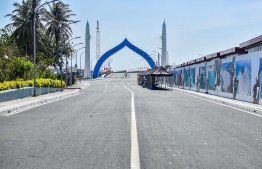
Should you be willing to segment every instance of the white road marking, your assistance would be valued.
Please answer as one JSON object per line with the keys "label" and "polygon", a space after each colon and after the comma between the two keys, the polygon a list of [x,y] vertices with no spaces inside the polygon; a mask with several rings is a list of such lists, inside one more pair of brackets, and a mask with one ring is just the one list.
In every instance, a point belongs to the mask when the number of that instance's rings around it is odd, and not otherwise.
{"label": "white road marking", "polygon": [[104,92],[106,92],[107,84],[108,83],[105,84],[105,88]]}
{"label": "white road marking", "polygon": [[[26,106],[26,107],[15,111],[11,113],[0,115],[1,116],[9,116],[17,114],[23,112],[27,110],[29,110],[33,108],[38,107],[42,105],[48,104],[54,102],[67,98],[72,96],[76,96],[74,95],[67,95],[69,96],[60,97],[60,99],[50,101],[46,102],[43,101],[41,104],[37,104],[29,106]],[[83,93],[79,93],[75,95],[81,94]]]}
{"label": "white road marking", "polygon": [[131,92],[131,158],[130,163],[131,169],[140,169],[139,149],[138,140],[137,130],[136,119],[135,109],[134,98],[134,94],[132,90],[131,90],[123,84],[122,85]]}
{"label": "white road marking", "polygon": [[180,92],[181,93],[194,97],[204,100],[214,103],[219,105],[223,105],[223,106],[238,110],[246,113],[260,117],[262,117],[262,115],[254,114],[256,113],[248,112],[248,111],[237,108],[227,105],[220,103],[215,102],[207,99],[196,96],[191,95],[186,93]]}

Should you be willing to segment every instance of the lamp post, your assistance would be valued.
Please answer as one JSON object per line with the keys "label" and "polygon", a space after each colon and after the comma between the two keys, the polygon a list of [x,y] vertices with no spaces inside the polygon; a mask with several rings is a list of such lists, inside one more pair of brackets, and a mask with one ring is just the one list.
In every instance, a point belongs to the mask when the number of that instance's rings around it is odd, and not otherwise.
{"label": "lamp post", "polygon": [[97,58],[95,57],[91,59],[91,78],[93,78],[92,69],[92,63],[93,59]]}
{"label": "lamp post", "polygon": [[166,49],[158,47],[160,49],[164,50],[168,55],[167,61],[167,65],[169,65],[168,61],[169,63],[169,54]]}
{"label": "lamp post", "polygon": [[38,96],[36,94],[36,23],[35,18],[36,20],[36,14],[39,9],[44,5],[57,1],[60,1],[58,0],[51,0],[53,1],[46,2],[41,5],[35,9],[33,19],[33,42],[34,40],[33,44],[34,48],[33,46],[34,50],[33,48],[34,60],[34,88],[33,97],[34,97]]}
{"label": "lamp post", "polygon": [[[85,53],[86,52],[84,52],[80,54],[80,74],[81,72],[81,55]],[[80,78],[80,84],[81,82],[81,76]]]}
{"label": "lamp post", "polygon": [[[72,73],[72,51],[71,54],[71,77],[70,82],[72,87],[72,76],[73,78]],[[79,43],[75,45],[71,48],[74,48],[75,46],[83,44],[84,43]]]}
{"label": "lamp post", "polygon": [[[68,67],[67,64],[68,66],[67,59],[67,55],[66,58],[66,88],[68,85],[68,74],[67,69],[68,71]],[[67,41],[66,44],[71,41],[75,39],[82,38],[80,37],[77,37],[73,38]]]}
{"label": "lamp post", "polygon": [[[76,66],[75,78],[77,75],[77,66],[78,68],[77,63],[77,54],[78,50],[83,49],[86,47],[81,47],[83,48],[78,48],[80,49],[76,50],[76,63],[75,68]],[[77,84],[77,78],[76,80],[76,86]]]}
{"label": "lamp post", "polygon": [[158,63],[157,60],[155,56],[158,56],[154,54],[150,54],[150,56],[151,56],[155,59],[155,63],[156,65],[154,66],[158,67]]}
{"label": "lamp post", "polygon": [[151,51],[158,54],[157,56],[158,58],[158,66],[160,66],[159,57],[160,56],[162,55],[158,52],[154,51]]}

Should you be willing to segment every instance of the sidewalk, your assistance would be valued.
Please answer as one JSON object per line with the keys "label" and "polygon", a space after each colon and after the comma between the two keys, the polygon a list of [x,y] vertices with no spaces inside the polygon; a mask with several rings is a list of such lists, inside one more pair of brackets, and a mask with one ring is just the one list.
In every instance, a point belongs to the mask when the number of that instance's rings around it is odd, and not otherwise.
{"label": "sidewalk", "polygon": [[202,93],[194,91],[190,91],[190,90],[176,88],[172,87],[172,90],[174,90],[187,94],[194,96],[195,96],[212,101],[218,103],[230,106],[256,114],[262,117],[262,105],[255,104],[238,100],[235,100],[218,96],[213,95],[209,94]]}
{"label": "sidewalk", "polygon": [[77,85],[69,86],[62,91],[38,96],[36,97],[29,97],[21,99],[14,100],[0,103],[0,116],[7,116],[12,115],[27,109],[56,101],[73,96],[77,95],[80,93],[80,89],[84,89],[91,85],[88,82],[88,80],[82,80],[81,84],[78,80]]}

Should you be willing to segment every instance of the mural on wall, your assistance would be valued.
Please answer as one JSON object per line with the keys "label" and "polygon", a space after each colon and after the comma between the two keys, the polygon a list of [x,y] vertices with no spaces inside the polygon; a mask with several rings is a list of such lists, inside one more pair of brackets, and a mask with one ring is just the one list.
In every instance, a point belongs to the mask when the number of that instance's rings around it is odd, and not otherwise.
{"label": "mural on wall", "polygon": [[203,67],[199,67],[199,72],[198,77],[199,75],[198,79],[199,77],[199,88],[201,89],[205,89],[206,83],[205,73],[206,71],[205,66],[201,66]]}
{"label": "mural on wall", "polygon": [[236,90],[237,95],[240,95],[251,96],[251,60],[249,59],[247,60],[242,60],[236,61],[236,74],[234,82],[234,90]]}
{"label": "mural on wall", "polygon": [[190,81],[191,87],[195,87],[195,83],[196,85],[195,80],[195,68],[190,68]]}
{"label": "mural on wall", "polygon": [[185,68],[183,68],[175,70],[175,86],[176,84],[179,88],[179,86],[183,86],[184,77],[183,70]]}
{"label": "mural on wall", "polygon": [[178,85],[178,79],[179,75],[178,77],[179,71],[177,68],[174,72],[174,81],[175,85]]}
{"label": "mural on wall", "polygon": [[[235,54],[230,55],[223,58],[219,58],[213,59],[209,61],[203,61],[199,63],[189,66],[185,67],[180,67],[175,69],[175,77],[174,75],[175,85],[181,88],[185,85],[199,92],[208,92],[209,94],[213,94],[224,97],[236,99],[254,103],[257,104],[262,104],[262,95],[260,94],[262,91],[262,87],[259,85],[262,84],[262,50],[261,52],[244,54],[239,55]],[[205,91],[207,87],[209,91]]]}
{"label": "mural on wall", "polygon": [[190,77],[190,69],[185,69],[185,86],[188,87],[189,87],[190,81],[189,83],[190,79],[189,81]]}
{"label": "mural on wall", "polygon": [[217,59],[216,61],[215,59],[215,65],[214,70],[215,68],[214,75],[214,80],[215,80],[214,84],[215,82],[214,86],[214,90],[218,92],[216,93],[220,92],[220,86],[221,78],[220,73],[221,69],[222,61],[221,59]]}
{"label": "mural on wall", "polygon": [[235,73],[235,66],[234,68],[235,62],[235,57],[233,57],[232,62],[222,63],[221,70],[221,92],[229,93],[233,93],[233,80]]}
{"label": "mural on wall", "polygon": [[215,67],[212,63],[212,65],[208,65],[206,69],[207,69],[207,79],[208,87],[207,85],[208,89],[209,90],[214,90],[215,78],[214,71],[215,73]]}

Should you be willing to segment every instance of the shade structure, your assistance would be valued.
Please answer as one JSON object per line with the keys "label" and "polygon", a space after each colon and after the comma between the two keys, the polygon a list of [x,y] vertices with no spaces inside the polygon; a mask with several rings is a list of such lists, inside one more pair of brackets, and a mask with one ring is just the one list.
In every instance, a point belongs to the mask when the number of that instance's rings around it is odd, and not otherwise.
{"label": "shade structure", "polygon": [[152,70],[154,71],[150,72],[151,74],[151,76],[172,76],[174,75],[166,71],[166,69],[161,66],[159,67],[158,67]]}

